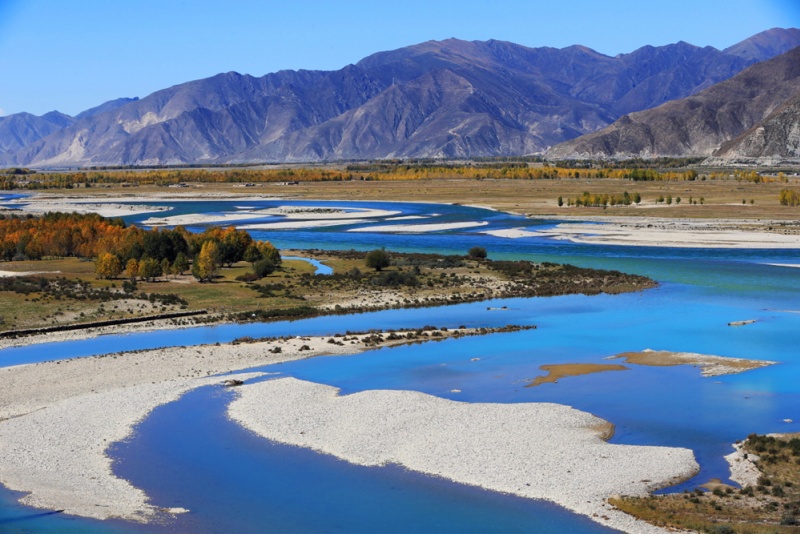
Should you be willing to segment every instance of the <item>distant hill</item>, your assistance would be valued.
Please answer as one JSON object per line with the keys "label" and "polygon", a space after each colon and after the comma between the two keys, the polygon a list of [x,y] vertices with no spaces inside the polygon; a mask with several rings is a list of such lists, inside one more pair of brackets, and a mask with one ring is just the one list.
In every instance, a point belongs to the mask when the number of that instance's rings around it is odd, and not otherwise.
{"label": "distant hill", "polygon": [[775,28],[763,32],[725,49],[724,52],[757,62],[765,61],[784,53],[800,45],[800,29],[794,28],[785,29],[781,28]]}
{"label": "distant hill", "polygon": [[[730,79],[719,83],[690,97],[666,103],[656,108],[626,115],[607,128],[561,144],[548,151],[547,156],[553,158],[638,157],[673,156],[710,156],[723,144],[756,126],[800,92],[800,46],[773,59],[754,65]],[[774,127],[783,119],[776,118],[772,123]],[[781,117],[786,118],[791,115],[788,111]],[[734,150],[732,145],[725,150]]]}
{"label": "distant hill", "polygon": [[39,140],[72,124],[75,120],[70,116],[54,111],[41,116],[36,116],[25,112],[0,117],[0,153],[17,150]]}
{"label": "distant hill", "polygon": [[433,41],[373,55],[337,71],[282,71],[257,77],[230,72],[164,89],[140,100],[115,100],[78,115],[73,122],[40,137],[28,136],[0,153],[0,165],[136,165],[210,162],[301,161],[419,157],[453,158],[543,153],[548,147],[606,127],[621,116],[692,95],[732,76],[798,37],[795,30],[770,30],[732,47],[732,53],[683,43],[657,47],[648,46],[611,58],[580,45],[563,48],[530,48],[502,41]]}

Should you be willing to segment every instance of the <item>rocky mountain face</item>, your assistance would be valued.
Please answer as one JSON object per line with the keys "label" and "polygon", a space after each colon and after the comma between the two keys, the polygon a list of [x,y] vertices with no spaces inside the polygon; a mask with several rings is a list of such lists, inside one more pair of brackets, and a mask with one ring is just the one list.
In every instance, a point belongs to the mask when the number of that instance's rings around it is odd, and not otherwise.
{"label": "rocky mountain face", "polygon": [[716,151],[708,163],[725,164],[753,163],[764,164],[800,163],[800,92],[799,92],[766,118],[737,137],[725,143]]}
{"label": "rocky mountain face", "polygon": [[[607,128],[561,144],[546,152],[549,158],[563,158],[690,156],[710,155],[728,141],[755,127],[800,92],[800,46],[773,59],[754,65],[730,79],[715,85],[687,98],[669,102],[653,109],[625,115]],[[775,127],[792,116],[788,112],[771,124]]]}
{"label": "rocky mountain face", "polygon": [[406,157],[470,157],[540,153],[550,146],[605,127],[623,115],[689,96],[737,73],[794,38],[772,30],[730,53],[683,43],[645,48],[611,58],[579,45],[565,48],[529,48],[501,41],[469,42],[454,39],[435,41],[373,55],[337,71],[282,71],[257,78],[232,72],[171,87],[138,100],[120,99],[84,112],[57,130],[28,136],[12,145],[0,131],[0,165],[139,165],[207,162],[304,161]]}

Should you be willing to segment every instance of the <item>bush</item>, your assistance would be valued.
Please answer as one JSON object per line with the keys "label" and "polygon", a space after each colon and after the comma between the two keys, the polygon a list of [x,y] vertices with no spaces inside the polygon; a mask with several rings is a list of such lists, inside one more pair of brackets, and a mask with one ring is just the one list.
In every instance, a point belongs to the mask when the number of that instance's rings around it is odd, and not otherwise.
{"label": "bush", "polygon": [[468,256],[473,259],[487,259],[487,252],[485,248],[478,246],[470,248],[468,252]]}
{"label": "bush", "polygon": [[387,252],[383,249],[377,249],[367,253],[365,258],[366,266],[375,269],[376,271],[380,271],[384,268],[390,266],[390,258]]}
{"label": "bush", "polygon": [[276,270],[276,265],[272,260],[268,259],[263,259],[256,261],[253,265],[253,274],[261,278],[262,278],[271,274]]}
{"label": "bush", "polygon": [[372,285],[394,287],[405,286],[414,287],[420,284],[416,276],[412,273],[391,271],[382,273],[371,280]]}

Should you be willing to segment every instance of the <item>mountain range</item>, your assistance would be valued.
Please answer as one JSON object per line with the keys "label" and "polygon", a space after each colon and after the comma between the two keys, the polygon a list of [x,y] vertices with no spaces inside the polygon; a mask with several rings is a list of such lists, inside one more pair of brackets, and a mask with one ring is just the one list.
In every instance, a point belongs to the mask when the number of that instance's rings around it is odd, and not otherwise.
{"label": "mountain range", "polygon": [[[792,118],[797,119],[797,101],[800,97],[800,46],[775,58],[754,65],[733,77],[689,97],[669,102],[655,108],[623,116],[613,124],[601,130],[561,144],[548,151],[547,156],[555,159],[562,158],[686,156],[714,156],[716,161],[731,159],[761,159],[771,156],[790,158]],[[788,131],[779,145],[777,131],[784,126]]]}
{"label": "mountain range", "polygon": [[[258,77],[230,72],[168,88],[139,99],[117,99],[72,117],[54,111],[40,117],[22,113],[0,118],[0,164],[34,166],[99,165],[143,165],[269,161],[311,161],[392,158],[446,158],[538,154],[549,148],[633,118],[639,112],[710,91],[718,82],[731,81],[746,69],[800,45],[800,29],[772,29],[723,50],[680,43],[657,47],[648,46],[612,58],[579,45],[565,48],[530,48],[502,41],[431,41],[392,51],[378,53],[336,71],[282,71]],[[778,111],[771,103],[753,117]],[[740,135],[758,121],[752,121],[730,136]]]}

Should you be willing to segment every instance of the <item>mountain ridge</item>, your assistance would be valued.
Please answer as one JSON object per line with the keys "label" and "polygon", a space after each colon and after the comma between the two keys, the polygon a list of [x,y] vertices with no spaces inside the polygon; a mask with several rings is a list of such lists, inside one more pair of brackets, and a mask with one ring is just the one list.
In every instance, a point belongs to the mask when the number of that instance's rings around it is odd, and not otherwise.
{"label": "mountain ridge", "polygon": [[735,54],[681,42],[660,47],[647,46],[612,58],[583,46],[530,48],[499,40],[465,41],[453,38],[442,41],[430,41],[395,50],[375,53],[337,71],[285,70],[258,77],[230,72],[165,88],[140,99],[119,99],[80,114],[62,128],[39,129],[42,135],[19,136],[15,146],[0,144],[0,163],[7,165],[131,165],[265,161],[310,161],[399,157],[470,157],[540,153],[551,146],[603,128],[621,116],[693,94],[734,75],[753,63],[757,54],[770,54],[795,38],[800,45],[800,32],[769,30],[742,42]]}
{"label": "mountain ridge", "polygon": [[603,130],[585,135],[554,147],[546,153],[547,157],[556,159],[610,157],[615,158],[669,156],[711,156],[725,143],[756,126],[787,101],[800,93],[800,46],[775,58],[753,65],[735,76],[687,98],[671,101],[655,108],[625,115]]}

